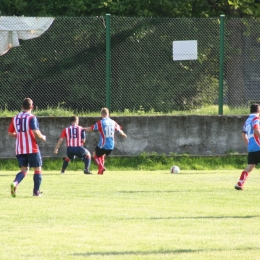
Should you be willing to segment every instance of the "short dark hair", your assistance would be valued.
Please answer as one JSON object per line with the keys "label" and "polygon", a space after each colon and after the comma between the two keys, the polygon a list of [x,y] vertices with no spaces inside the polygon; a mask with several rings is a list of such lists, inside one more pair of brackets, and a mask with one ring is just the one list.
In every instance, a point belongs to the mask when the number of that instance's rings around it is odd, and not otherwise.
{"label": "short dark hair", "polygon": [[70,121],[71,123],[75,122],[78,118],[78,116],[74,116],[76,115],[70,117]]}
{"label": "short dark hair", "polygon": [[33,101],[29,98],[24,98],[22,103],[22,107],[23,109],[28,110],[32,107],[33,103]]}
{"label": "short dark hair", "polygon": [[254,113],[258,112],[259,104],[253,103],[255,104],[251,104],[250,111],[250,113]]}

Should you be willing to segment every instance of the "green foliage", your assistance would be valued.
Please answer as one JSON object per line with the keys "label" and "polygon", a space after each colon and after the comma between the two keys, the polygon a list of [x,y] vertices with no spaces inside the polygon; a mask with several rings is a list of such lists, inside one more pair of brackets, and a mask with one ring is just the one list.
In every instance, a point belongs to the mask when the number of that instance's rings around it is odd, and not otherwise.
{"label": "green foliage", "polygon": [[[153,109],[148,111],[144,111],[144,110],[141,106],[139,110],[134,110],[130,111],[129,109],[125,109],[123,112],[119,111],[114,111],[110,114],[114,116],[159,116],[168,115],[172,116],[185,115],[218,115],[218,106],[204,106],[198,109],[194,109],[183,111],[179,111],[173,110],[166,113],[160,112],[155,112]],[[71,109],[65,109],[59,105],[56,107],[49,107],[46,109],[38,109],[37,107],[33,110],[33,114],[37,116],[48,116],[52,117],[59,116],[70,116],[73,114],[80,116],[100,117],[100,111],[87,112],[85,111],[79,111]],[[225,106],[223,108],[224,115],[248,115],[249,111],[248,107],[238,107],[236,108]],[[11,111],[7,109],[0,110],[1,116],[4,117],[11,117],[15,115],[19,110],[15,111]]]}
{"label": "green foliage", "polygon": [[63,0],[33,0],[29,1],[25,0],[18,0],[14,1],[6,0],[1,0],[1,10],[3,15],[10,16],[15,15],[19,16],[23,15],[28,16],[72,16],[96,16],[110,13],[114,15],[127,16],[160,17],[218,17],[221,13],[231,17],[246,17],[259,16],[260,12],[259,4],[254,4],[254,0],[245,0],[239,1],[235,0],[231,1],[222,0],[218,1],[205,1],[201,0],[195,1],[190,0],[186,1],[179,1],[163,0],[165,1],[152,0],[148,1],[144,0],[80,0],[75,1]]}
{"label": "green foliage", "polygon": [[[106,166],[108,170],[118,170],[120,171],[133,170],[137,171],[142,170],[148,170],[152,171],[157,170],[164,170],[169,171],[171,166],[175,165],[179,166],[181,170],[209,170],[238,169],[243,170],[247,164],[247,155],[239,155],[229,154],[221,156],[212,156],[208,157],[204,156],[191,156],[186,154],[180,155],[173,155],[167,156],[164,154],[159,154],[155,153],[143,153],[137,156],[131,157],[117,157],[111,156],[107,157],[106,162]],[[44,171],[60,170],[63,162],[62,158],[43,158],[43,167]],[[0,166],[2,170],[18,170],[16,159],[0,159]],[[75,171],[83,171],[83,161],[77,159],[72,162],[68,165],[68,170]],[[97,171],[97,167],[93,159],[92,161],[91,168],[93,172]]]}

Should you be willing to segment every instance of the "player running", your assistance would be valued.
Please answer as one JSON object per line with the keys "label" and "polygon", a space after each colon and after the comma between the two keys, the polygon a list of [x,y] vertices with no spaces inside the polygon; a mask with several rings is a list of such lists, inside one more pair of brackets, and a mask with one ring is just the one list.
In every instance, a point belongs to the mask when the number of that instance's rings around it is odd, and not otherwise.
{"label": "player running", "polygon": [[260,121],[259,115],[260,111],[260,106],[257,104],[252,104],[250,108],[250,114],[245,123],[242,130],[242,138],[246,145],[247,145],[248,153],[248,164],[241,174],[240,178],[238,182],[235,186],[235,189],[239,190],[243,190],[243,186],[248,176],[248,175],[255,167],[260,161],[260,125],[259,127]]}
{"label": "player running", "polygon": [[89,170],[91,162],[91,155],[89,151],[83,146],[86,140],[86,133],[83,127],[79,126],[79,117],[77,116],[72,116],[70,119],[71,125],[68,127],[63,129],[60,137],[55,148],[54,153],[58,154],[58,150],[62,143],[64,139],[66,139],[67,151],[67,157],[64,159],[62,167],[61,174],[64,174],[69,162],[73,160],[75,156],[83,160],[83,161],[85,165],[84,174],[91,174],[90,170]]}
{"label": "player running", "polygon": [[93,125],[84,129],[88,132],[96,131],[95,130],[99,132],[100,138],[99,142],[95,149],[95,151],[93,155],[95,161],[98,166],[98,174],[103,174],[105,170],[105,156],[107,156],[111,153],[114,148],[114,134],[115,132],[119,132],[119,134],[126,138],[127,136],[116,122],[109,117],[109,110],[106,108],[102,108],[101,111],[101,115],[102,119],[97,122]]}
{"label": "player running", "polygon": [[42,180],[42,173],[41,168],[42,164],[42,160],[38,144],[36,138],[46,142],[46,136],[42,134],[39,128],[38,120],[31,112],[33,108],[33,101],[29,98],[25,98],[22,103],[22,112],[13,117],[8,129],[8,135],[12,137],[16,138],[16,156],[20,168],[20,172],[16,176],[14,180],[11,184],[11,196],[16,198],[16,193],[18,185],[22,181],[29,171],[29,167],[33,167],[34,171],[33,182],[34,180],[33,196],[41,196],[40,188]]}

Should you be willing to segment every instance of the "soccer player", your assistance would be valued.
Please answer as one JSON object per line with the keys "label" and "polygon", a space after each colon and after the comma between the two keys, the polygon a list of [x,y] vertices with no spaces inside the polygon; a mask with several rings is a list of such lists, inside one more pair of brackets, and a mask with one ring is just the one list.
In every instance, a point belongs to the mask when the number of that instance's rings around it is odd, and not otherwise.
{"label": "soccer player", "polygon": [[40,188],[42,179],[42,172],[41,168],[42,164],[42,160],[38,144],[36,138],[46,142],[46,136],[42,134],[39,128],[39,124],[37,119],[31,112],[33,108],[33,101],[29,98],[25,98],[22,102],[22,111],[13,117],[8,129],[8,135],[12,137],[16,138],[16,156],[20,168],[20,172],[16,176],[14,180],[11,184],[11,196],[16,198],[16,193],[18,185],[22,181],[29,171],[29,167],[33,167],[34,171],[33,182],[34,180],[33,196],[41,196]]}
{"label": "soccer player", "polygon": [[86,133],[83,127],[79,126],[79,117],[77,116],[72,116],[70,119],[71,125],[68,127],[63,129],[60,137],[55,148],[54,153],[58,154],[58,150],[64,139],[66,139],[67,151],[67,157],[64,159],[62,167],[61,174],[64,174],[69,162],[73,160],[75,155],[76,156],[83,160],[85,165],[84,174],[91,174],[90,170],[89,170],[91,162],[91,155],[90,153],[83,145],[86,140]]}
{"label": "soccer player", "polygon": [[235,189],[239,190],[243,190],[243,187],[248,175],[255,167],[260,161],[260,125],[259,127],[260,121],[259,115],[260,111],[260,107],[259,104],[252,104],[250,108],[250,114],[245,123],[242,129],[242,138],[244,142],[247,146],[248,152],[248,164],[246,168],[242,171],[240,178],[238,182],[235,186]]}
{"label": "soccer player", "polygon": [[114,148],[114,134],[115,132],[119,132],[119,134],[126,138],[127,136],[116,122],[109,117],[109,110],[106,108],[102,108],[101,111],[101,117],[102,119],[97,122],[93,125],[84,129],[88,132],[91,132],[95,130],[99,132],[100,136],[100,139],[98,144],[95,149],[95,151],[93,155],[95,161],[98,166],[98,174],[103,174],[105,170],[104,163],[105,165],[105,156],[107,156],[111,153]]}

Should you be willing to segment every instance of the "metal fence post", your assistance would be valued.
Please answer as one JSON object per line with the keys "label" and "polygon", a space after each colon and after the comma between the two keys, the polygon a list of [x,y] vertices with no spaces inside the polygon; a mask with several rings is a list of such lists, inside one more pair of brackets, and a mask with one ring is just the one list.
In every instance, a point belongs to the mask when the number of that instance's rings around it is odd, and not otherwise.
{"label": "metal fence post", "polygon": [[110,94],[111,88],[110,90],[111,74],[111,47],[110,30],[110,14],[106,14],[106,106],[110,111]]}
{"label": "metal fence post", "polygon": [[219,103],[218,101],[219,106],[219,110],[218,114],[221,115],[223,115],[223,82],[224,64],[224,21],[225,15],[220,15],[220,49],[219,66]]}

